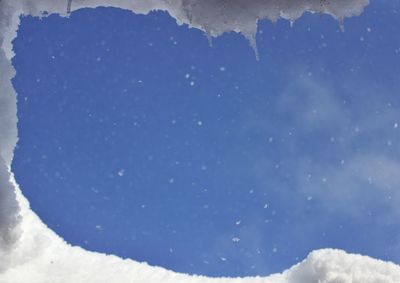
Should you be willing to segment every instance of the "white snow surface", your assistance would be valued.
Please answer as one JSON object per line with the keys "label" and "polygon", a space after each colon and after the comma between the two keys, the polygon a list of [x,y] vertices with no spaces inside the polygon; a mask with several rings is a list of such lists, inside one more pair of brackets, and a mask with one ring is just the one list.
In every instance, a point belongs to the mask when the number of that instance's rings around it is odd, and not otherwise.
{"label": "white snow surface", "polygon": [[[79,247],[73,247],[64,241],[46,226],[30,208],[28,202],[21,193],[10,169],[17,138],[16,94],[10,81],[16,73],[10,61],[14,55],[12,49],[12,41],[17,35],[20,15],[46,16],[42,12],[49,14],[56,13],[67,17],[67,0],[0,0],[0,195],[0,283],[10,283],[105,282],[176,283],[213,282],[314,283],[400,283],[400,266],[361,255],[348,254],[344,251],[328,249],[314,251],[303,261],[280,274],[263,277],[235,278],[211,278],[181,274],[128,259],[87,251]],[[258,20],[265,19],[275,21],[281,18],[293,21],[300,17],[304,12],[326,13],[341,21],[346,17],[359,15],[368,4],[368,0],[241,0],[84,0],[72,0],[72,10],[102,6],[109,6],[131,10],[136,13],[146,14],[153,10],[164,10],[177,20],[177,24],[186,24],[191,27],[203,30],[211,38],[230,31],[242,33],[256,50],[256,33]]]}

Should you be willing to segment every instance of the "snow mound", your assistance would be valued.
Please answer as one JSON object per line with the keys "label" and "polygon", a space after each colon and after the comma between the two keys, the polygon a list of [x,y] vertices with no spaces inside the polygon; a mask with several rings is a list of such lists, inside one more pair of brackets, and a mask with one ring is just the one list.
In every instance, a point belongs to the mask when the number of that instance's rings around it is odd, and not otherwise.
{"label": "snow mound", "polygon": [[[100,283],[116,282],[145,283],[209,283],[306,283],[395,283],[400,282],[400,266],[368,257],[359,255],[349,254],[340,250],[326,249],[314,251],[303,261],[280,274],[276,274],[265,277],[231,278],[210,278],[199,276],[182,274],[130,260],[125,260],[115,256],[86,251],[78,247],[73,247],[69,245],[44,225],[29,207],[28,203],[17,189],[17,197],[21,206],[22,226],[24,231],[19,241],[6,256],[8,268],[0,270],[0,283],[60,283],[64,282],[85,283],[89,282]],[[18,188],[12,176],[10,182]],[[4,165],[0,170],[5,170]]]}

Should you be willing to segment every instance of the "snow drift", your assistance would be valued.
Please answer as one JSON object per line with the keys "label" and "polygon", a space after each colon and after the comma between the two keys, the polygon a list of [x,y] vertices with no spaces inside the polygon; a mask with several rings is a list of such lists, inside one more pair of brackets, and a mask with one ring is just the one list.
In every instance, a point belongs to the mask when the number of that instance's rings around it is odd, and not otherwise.
{"label": "snow drift", "polygon": [[153,10],[167,11],[180,24],[186,24],[193,28],[203,30],[210,39],[230,31],[241,33],[248,39],[252,47],[256,50],[256,33],[258,20],[265,19],[275,21],[281,18],[294,21],[305,12],[330,14],[340,22],[345,18],[361,14],[369,0],[252,0],[146,0],[72,0],[0,0],[0,168],[0,283],[27,282],[150,282],[264,282],[301,283],[320,282],[345,283],[400,282],[400,267],[392,263],[381,261],[358,255],[351,255],[339,250],[324,250],[314,251],[302,262],[282,273],[263,278],[258,277],[237,279],[229,278],[210,278],[180,274],[160,268],[113,256],[90,252],[69,245],[47,228],[29,207],[29,203],[21,193],[10,169],[17,138],[16,94],[10,82],[15,73],[10,60],[13,56],[12,41],[15,37],[21,15],[43,16],[54,13],[67,17],[69,4],[72,11],[81,8],[94,8],[100,6],[110,6],[131,10],[136,13],[145,14]]}

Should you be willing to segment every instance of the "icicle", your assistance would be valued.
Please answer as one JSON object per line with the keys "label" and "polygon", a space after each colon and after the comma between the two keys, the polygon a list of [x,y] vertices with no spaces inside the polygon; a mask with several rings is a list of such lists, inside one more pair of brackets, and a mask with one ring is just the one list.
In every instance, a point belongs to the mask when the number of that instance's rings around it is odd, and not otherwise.
{"label": "icicle", "polygon": [[253,33],[249,33],[243,34],[249,42],[255,54],[256,60],[259,61],[260,61],[260,57],[258,49],[256,40],[256,36],[255,32]]}
{"label": "icicle", "polygon": [[210,33],[207,31],[204,33],[208,41],[209,47],[213,47],[213,41],[211,33]]}
{"label": "icicle", "polygon": [[67,9],[67,13],[70,14],[71,12],[72,0],[68,0]]}
{"label": "icicle", "polygon": [[344,18],[342,17],[338,19],[340,29],[343,33],[345,31],[344,20]]}
{"label": "icicle", "polygon": [[241,32],[245,38],[249,41],[250,45],[252,48],[255,54],[256,60],[259,61],[260,61],[260,57],[257,45],[256,37],[258,28],[258,20],[256,20],[255,25],[250,26],[249,25],[247,29],[241,31]]}

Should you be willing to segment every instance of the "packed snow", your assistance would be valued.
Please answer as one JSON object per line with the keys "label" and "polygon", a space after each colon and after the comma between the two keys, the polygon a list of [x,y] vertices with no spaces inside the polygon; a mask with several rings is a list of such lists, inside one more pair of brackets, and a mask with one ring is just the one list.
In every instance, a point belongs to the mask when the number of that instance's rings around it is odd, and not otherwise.
{"label": "packed snow", "polygon": [[[258,20],[267,19],[274,21],[282,18],[293,22],[305,12],[322,13],[330,14],[341,23],[344,18],[359,15],[368,4],[368,0],[276,0],[270,1],[226,0],[147,0],[115,0],[111,1],[99,0],[0,0],[0,182],[0,282],[7,283],[28,282],[32,283],[61,282],[174,282],[262,282],[303,283],[318,282],[345,283],[400,282],[400,266],[390,263],[359,255],[348,254],[343,251],[329,249],[314,251],[303,261],[284,272],[266,277],[241,278],[210,278],[180,274],[157,267],[153,267],[129,259],[125,260],[111,255],[106,255],[87,251],[79,247],[72,247],[48,228],[29,207],[29,203],[21,193],[10,169],[17,138],[16,94],[10,81],[16,74],[10,60],[14,55],[12,49],[12,40],[17,36],[20,15],[44,16],[55,13],[68,17],[68,12],[83,8],[94,8],[100,6],[110,6],[131,10],[135,13],[146,14],[153,10],[165,10],[180,24],[185,24],[204,31],[210,39],[230,31],[241,33],[249,40],[252,47],[256,50],[256,33]],[[119,174],[124,175],[122,169]],[[233,238],[234,242],[240,238]]]}

